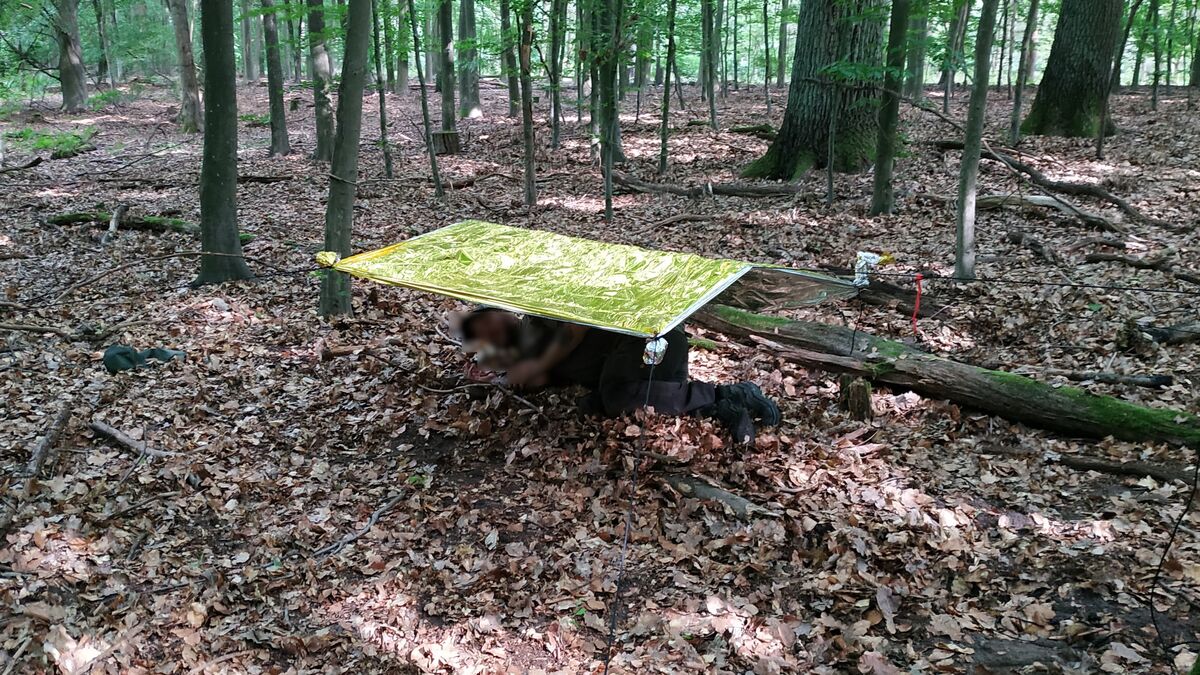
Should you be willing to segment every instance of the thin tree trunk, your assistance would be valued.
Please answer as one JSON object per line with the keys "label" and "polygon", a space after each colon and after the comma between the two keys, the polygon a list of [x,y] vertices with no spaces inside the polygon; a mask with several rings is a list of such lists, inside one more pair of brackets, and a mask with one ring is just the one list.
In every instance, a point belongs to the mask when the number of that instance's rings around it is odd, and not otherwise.
{"label": "thin tree trunk", "polygon": [[383,35],[383,48],[382,53],[386,74],[386,91],[397,92],[396,83],[396,68],[397,62],[394,57],[396,53],[396,42],[395,29],[392,19],[391,0],[379,0],[376,9],[376,31],[382,29]]}
{"label": "thin tree trunk", "polygon": [[533,92],[531,56],[534,35],[532,2],[526,0],[523,4],[521,19],[521,35],[519,51],[522,118],[522,131],[524,146],[523,166],[524,202],[526,207],[531,209],[536,205],[537,199],[535,168],[535,143],[533,113]]}
{"label": "thin tree trunk", "polygon": [[954,91],[954,83],[957,66],[963,59],[962,52],[964,48],[965,36],[972,6],[974,0],[955,0],[955,12],[949,28],[949,43],[943,65],[942,79],[943,91],[943,112],[948,114],[950,102]]}
{"label": "thin tree trunk", "polygon": [[926,74],[926,42],[928,38],[928,0],[916,0],[911,11],[912,17],[910,23],[910,39],[911,43],[907,52],[905,95],[915,100],[923,100]]}
{"label": "thin tree trunk", "polygon": [[[1112,94],[1119,87],[1123,55],[1126,45],[1134,24],[1142,0],[1133,0],[1120,43],[1114,54],[1114,60],[1110,72],[1109,84],[1101,105],[1100,118],[1105,119],[1109,118],[1110,101]],[[1104,144],[1106,135],[1102,126],[1100,126],[1096,135],[1095,146],[1097,159],[1104,160]]]}
{"label": "thin tree trunk", "polygon": [[478,49],[476,43],[476,21],[475,0],[459,0],[459,38],[457,42],[459,77],[460,114],[462,118],[475,118],[481,116],[479,85],[479,66]]}
{"label": "thin tree trunk", "polygon": [[303,27],[301,18],[295,15],[290,0],[284,0],[288,18],[287,22],[290,47],[290,53],[292,61],[293,81],[297,83],[301,82],[303,78],[301,35]]}
{"label": "thin tree trunk", "polygon": [[97,21],[97,34],[100,51],[97,73],[98,86],[115,86],[115,81],[111,81],[109,75],[109,53],[111,48],[105,24],[105,15],[101,0],[92,0],[94,11]]}
{"label": "thin tree trunk", "polygon": [[244,64],[244,75],[247,81],[254,81],[260,78],[260,69],[258,57],[259,53],[256,44],[256,31],[251,13],[251,0],[241,0],[241,17],[242,53]]}
{"label": "thin tree trunk", "polygon": [[[341,82],[339,86],[333,159],[330,168],[330,181],[325,220],[324,250],[335,252],[344,257],[350,254],[354,204],[358,171],[364,88],[367,75],[368,48],[372,33],[372,0],[350,0],[346,18],[346,35]],[[350,314],[352,310],[349,276],[344,273],[326,269],[321,285],[319,311],[322,316]]]}
{"label": "thin tree trunk", "polygon": [[576,0],[575,4],[577,29],[575,33],[575,57],[576,113],[576,124],[582,124],[585,75],[587,71],[587,61],[589,57],[590,23],[585,20],[584,0]]}
{"label": "thin tree trunk", "polygon": [[708,102],[709,114],[709,123],[712,129],[719,129],[715,97],[715,48],[713,6],[713,0],[701,0],[701,19],[703,23],[704,45],[702,52],[702,58],[704,62],[704,71],[703,92]]}
{"label": "thin tree trunk", "polygon": [[604,56],[599,68],[601,112],[600,116],[601,158],[603,173],[605,201],[605,221],[611,223],[613,218],[612,187],[613,169],[618,158],[619,122],[617,97],[619,49],[622,31],[623,0],[598,0],[597,6],[603,8],[599,23],[599,36],[603,42]]}
{"label": "thin tree trunk", "polygon": [[726,30],[726,23],[725,0],[716,0],[713,29],[714,63],[714,69],[719,71],[721,85],[720,94],[723,99],[728,96],[728,81],[724,61],[725,42],[724,37]]}
{"label": "thin tree trunk", "polygon": [[879,129],[872,201],[870,215],[892,214],[895,204],[893,177],[900,99],[906,52],[907,34],[909,26],[910,0],[892,0],[892,4],[887,53],[887,65],[882,104],[879,111]]}
{"label": "thin tree trunk", "polygon": [[962,157],[956,216],[956,241],[955,274],[958,278],[975,279],[975,225],[978,170],[985,120],[990,68],[989,64],[996,20],[998,0],[983,0],[976,41],[974,84],[969,105]]}
{"label": "thin tree trunk", "polygon": [[385,177],[389,179],[393,178],[393,159],[388,134],[388,118],[386,102],[386,91],[382,66],[383,56],[381,48],[381,36],[382,28],[380,23],[381,17],[379,11],[378,0],[371,0],[373,17],[372,22],[373,49],[377,99],[378,103],[380,135],[379,142],[384,157],[385,169]]}
{"label": "thin tree trunk", "polygon": [[1169,29],[1167,33],[1167,38],[1165,80],[1165,92],[1169,96],[1171,91],[1173,72],[1173,67],[1175,54],[1174,49],[1174,38],[1176,31],[1176,25],[1178,4],[1178,0],[1171,0],[1168,21]]}
{"label": "thin tree trunk", "polygon": [[235,81],[236,69],[233,40],[234,26],[231,0],[200,0],[202,45],[204,58],[204,118],[205,128],[199,191],[200,209],[201,250],[215,255],[201,256],[199,273],[194,283],[198,285],[252,277],[243,257],[237,222],[237,102]]}
{"label": "thin tree trunk", "polygon": [[53,27],[59,51],[58,70],[62,93],[64,110],[70,113],[82,111],[86,107],[87,99],[86,81],[78,23],[78,0],[55,0],[56,14]]}
{"label": "thin tree trunk", "polygon": [[180,75],[181,105],[177,120],[181,133],[196,133],[201,130],[202,118],[198,79],[194,60],[186,0],[168,0],[168,6],[171,16],[179,63]]}
{"label": "thin tree trunk", "polygon": [[309,10],[308,17],[310,53],[312,64],[312,71],[316,134],[315,161],[330,162],[333,154],[334,128],[331,104],[328,94],[328,87],[332,79],[330,57],[326,44],[324,20],[323,0],[307,0]]}
{"label": "thin tree trunk", "polygon": [[675,33],[677,0],[668,0],[667,17],[667,51],[661,109],[660,138],[660,150],[657,171],[661,175],[666,173],[668,161],[668,144],[671,89],[671,73],[674,66],[676,55]]}
{"label": "thin tree trunk", "polygon": [[436,155],[432,143],[432,130],[431,117],[429,112],[428,97],[421,61],[421,45],[418,32],[417,19],[413,0],[407,0],[407,8],[411,30],[414,58],[413,62],[417,72],[423,121],[424,141],[426,150],[430,161],[431,173],[435,188],[435,196],[440,201],[444,201],[445,197],[444,190],[440,177]]}
{"label": "thin tree trunk", "polygon": [[453,51],[453,0],[437,0],[437,19],[439,46],[439,63],[438,68],[439,88],[441,95],[441,131],[456,131],[455,78]]}
{"label": "thin tree trunk", "polygon": [[788,43],[788,22],[787,18],[788,6],[788,0],[782,0],[779,23],[779,27],[778,46],[776,64],[776,87],[783,88],[785,81],[786,63]]}
{"label": "thin tree trunk", "polygon": [[500,0],[501,52],[501,64],[502,74],[506,77],[508,90],[508,117],[514,117],[518,115],[520,100],[519,73],[514,50],[513,39],[514,35],[511,23],[512,13],[509,0]]}
{"label": "thin tree trunk", "polygon": [[1149,10],[1153,44],[1153,55],[1154,69],[1152,79],[1151,102],[1151,108],[1154,112],[1158,110],[1162,69],[1161,31],[1160,24],[1160,0],[1150,0]]}
{"label": "thin tree trunk", "polygon": [[261,0],[263,11],[262,20],[267,62],[271,136],[269,155],[274,156],[291,154],[283,96],[284,80],[278,37],[277,22],[274,10],[273,0]]}
{"label": "thin tree trunk", "polygon": [[1033,47],[1033,41],[1038,20],[1040,0],[1031,0],[1026,20],[1020,52],[1020,64],[1018,68],[1018,79],[1015,90],[1013,108],[1010,120],[1010,131],[1009,136],[1010,144],[1014,146],[1019,143],[1021,136],[1021,121],[1024,93],[1027,85],[1031,69],[1027,66]]}
{"label": "thin tree trunk", "polygon": [[408,22],[407,16],[409,10],[404,0],[397,0],[396,51],[395,55],[397,76],[395,90],[399,95],[404,96],[408,95],[410,75],[409,57],[411,45],[405,27]]}
{"label": "thin tree trunk", "polygon": [[552,0],[550,11],[550,60],[548,64],[550,93],[551,99],[550,104],[551,148],[558,149],[560,141],[560,123],[563,116],[561,108],[561,77],[565,34],[564,25],[566,21],[567,0]]}
{"label": "thin tree trunk", "polygon": [[768,0],[763,0],[762,9],[765,66],[764,71],[764,81],[763,90],[766,107],[766,113],[768,117],[771,115],[771,102],[769,88],[769,84],[771,77],[771,53],[769,21],[768,10]]}
{"label": "thin tree trunk", "polygon": [[739,44],[739,0],[733,0],[733,64],[734,68],[733,87],[735,91],[739,89],[739,63],[740,59]]}

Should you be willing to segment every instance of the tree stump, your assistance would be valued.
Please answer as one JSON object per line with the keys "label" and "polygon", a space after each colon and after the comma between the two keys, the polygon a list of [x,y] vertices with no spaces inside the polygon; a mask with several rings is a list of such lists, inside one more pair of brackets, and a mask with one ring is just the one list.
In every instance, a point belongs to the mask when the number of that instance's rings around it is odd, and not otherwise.
{"label": "tree stump", "polygon": [[870,383],[863,378],[850,375],[842,375],[839,380],[840,387],[839,400],[839,406],[854,419],[861,421],[870,420],[873,416],[871,401],[872,388]]}
{"label": "tree stump", "polygon": [[432,146],[436,155],[450,155],[457,154],[461,151],[459,136],[456,131],[434,131],[432,134]]}

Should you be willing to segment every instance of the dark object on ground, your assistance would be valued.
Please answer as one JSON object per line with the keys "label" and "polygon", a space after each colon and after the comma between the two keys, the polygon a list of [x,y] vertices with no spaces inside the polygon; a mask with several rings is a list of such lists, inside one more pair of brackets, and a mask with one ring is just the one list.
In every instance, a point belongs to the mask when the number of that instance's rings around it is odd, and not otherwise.
{"label": "dark object on ground", "polygon": [[160,348],[153,348],[139,351],[125,345],[112,345],[105,350],[102,359],[106,369],[111,374],[149,365],[148,360],[152,358],[164,362],[186,355],[183,351]]}
{"label": "dark object on ground", "polygon": [[843,375],[840,379],[839,406],[855,420],[864,421],[870,420],[873,415],[871,400],[872,387],[870,383],[863,378],[850,375]]}

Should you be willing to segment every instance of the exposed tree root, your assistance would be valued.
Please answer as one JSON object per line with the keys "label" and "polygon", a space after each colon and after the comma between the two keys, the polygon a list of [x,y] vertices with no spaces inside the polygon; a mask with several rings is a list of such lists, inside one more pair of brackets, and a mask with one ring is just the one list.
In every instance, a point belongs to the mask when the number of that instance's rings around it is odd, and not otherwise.
{"label": "exposed tree root", "polygon": [[[1051,179],[1034,167],[1004,153],[993,150],[983,150],[981,157],[1004,164],[1018,172],[1026,175],[1036,185],[1046,190],[1063,194],[1096,198],[1114,205],[1131,218],[1139,222],[1165,228],[1175,232],[1190,231],[1192,226],[1174,224],[1147,216],[1127,201],[1113,194],[1099,185],[1058,181]],[[962,141],[943,140],[929,142],[933,146],[943,150],[962,150],[963,145]]]}
{"label": "exposed tree root", "polygon": [[1047,262],[1054,264],[1060,264],[1061,260],[1057,253],[1038,239],[1024,232],[1015,230],[1006,233],[1006,238],[1011,242],[1017,245],[1030,250]]}
{"label": "exposed tree root", "polygon": [[741,183],[707,183],[703,185],[687,186],[663,183],[650,183],[619,172],[613,171],[613,181],[630,192],[650,194],[671,194],[694,198],[721,196],[745,197],[749,198],[806,195],[804,187],[789,183],[765,183],[761,184]]}

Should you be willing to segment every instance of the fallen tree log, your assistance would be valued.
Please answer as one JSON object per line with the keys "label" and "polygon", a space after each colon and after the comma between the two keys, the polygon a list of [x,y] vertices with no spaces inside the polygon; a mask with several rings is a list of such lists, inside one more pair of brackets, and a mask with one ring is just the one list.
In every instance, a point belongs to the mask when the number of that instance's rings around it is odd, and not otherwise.
{"label": "fallen tree log", "polygon": [[707,183],[702,185],[688,186],[664,183],[652,183],[641,180],[629,175],[613,171],[613,182],[633,193],[654,194],[670,194],[694,198],[721,196],[745,197],[749,198],[806,195],[806,191],[802,186],[789,183],[767,183],[761,184],[739,183]]}
{"label": "fallen tree log", "polygon": [[1116,337],[1116,343],[1119,348],[1141,352],[1151,347],[1152,343],[1167,345],[1175,345],[1200,342],[1200,321],[1196,321],[1169,326],[1161,327],[1145,325],[1139,325],[1136,320],[1130,319],[1120,329]]}
{"label": "fallen tree log", "polygon": [[[1173,231],[1190,231],[1192,227],[1185,225],[1178,225],[1147,216],[1127,201],[1113,194],[1099,185],[1053,180],[1034,167],[1004,153],[985,149],[981,153],[982,158],[1001,163],[1029,177],[1030,181],[1043,189],[1063,194],[1090,197],[1104,201],[1111,204],[1136,221],[1161,227]],[[942,150],[963,150],[963,142],[950,140],[929,141],[932,146]]]}
{"label": "fallen tree log", "polygon": [[[930,318],[941,313],[946,307],[927,293],[922,295],[920,307],[916,308],[916,294],[915,290],[902,287],[873,277],[867,286],[861,288],[855,298],[871,306],[888,307],[894,306],[897,310],[906,315],[911,315],[914,309],[918,309],[917,313],[920,318]],[[822,264],[818,267],[823,271],[848,279],[855,277],[853,269]]]}
{"label": "fallen tree log", "polygon": [[[129,229],[159,232],[172,231],[192,235],[199,235],[199,226],[193,223],[181,219],[158,216],[141,216],[125,213],[118,223],[122,227]],[[113,213],[101,211],[85,211],[64,213],[52,216],[46,221],[51,224],[60,225],[91,224],[109,226],[113,219]]]}
{"label": "fallen tree log", "polygon": [[855,374],[868,380],[913,391],[928,397],[948,400],[1021,423],[1079,437],[1100,438],[1110,436],[1129,441],[1155,441],[1200,446],[1200,418],[1187,412],[1144,407],[1068,386],[1054,387],[1017,374],[982,368],[945,359],[897,342],[845,327],[762,315],[721,305],[711,305],[696,315],[696,322],[729,335],[768,342],[777,355],[807,367]]}
{"label": "fallen tree log", "polygon": [[1112,475],[1135,477],[1139,478],[1149,476],[1163,483],[1167,483],[1178,480],[1186,483],[1190,482],[1190,475],[1182,467],[1168,466],[1136,461],[1115,461],[1096,458],[1075,454],[1045,453],[1040,455],[1019,449],[1003,447],[984,447],[979,451],[986,454],[997,454],[1018,457],[1037,458],[1048,464],[1058,464],[1075,470],[1090,471]]}

